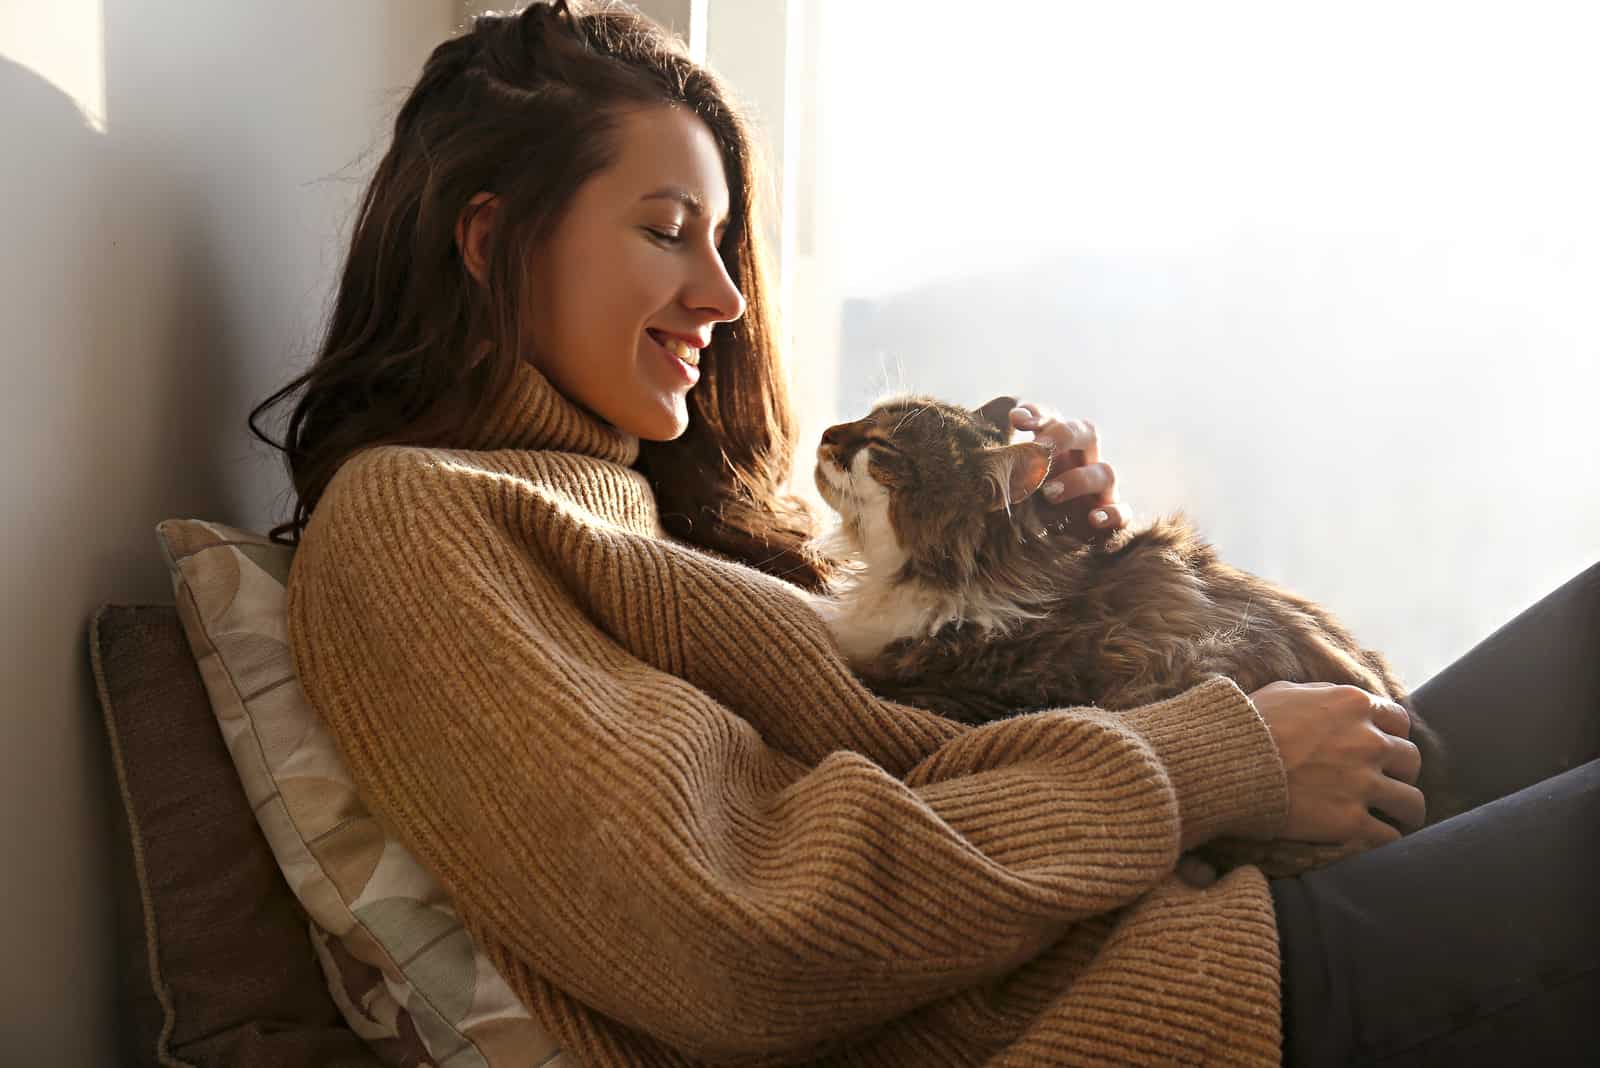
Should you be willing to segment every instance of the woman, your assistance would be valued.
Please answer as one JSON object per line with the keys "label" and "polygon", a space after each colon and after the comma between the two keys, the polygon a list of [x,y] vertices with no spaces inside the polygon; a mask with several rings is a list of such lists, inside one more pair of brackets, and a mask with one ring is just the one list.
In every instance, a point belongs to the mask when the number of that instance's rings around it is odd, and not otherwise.
{"label": "woman", "polygon": [[[1226,679],[1115,717],[1095,709],[1057,710],[972,728],[873,697],[847,671],[805,598],[831,570],[807,545],[809,518],[780,488],[795,446],[763,264],[752,142],[724,88],[653,25],[618,8],[589,14],[558,3],[489,18],[436,50],[397,118],[393,143],[365,194],[324,348],[313,368],[261,407],[303,388],[284,443],[299,499],[293,521],[273,532],[299,542],[289,586],[291,640],[304,690],[331,727],[366,800],[446,886],[474,937],[524,1001],[584,1063],[1032,1064],[1134,1062],[1274,1063],[1303,1036],[1340,1058],[1353,1042],[1416,1045],[1430,1035],[1368,1031],[1370,1006],[1332,1038],[1301,1017],[1296,998],[1338,997],[1310,986],[1321,950],[1295,932],[1338,900],[1339,881],[1273,887],[1252,867],[1200,888],[1174,875],[1181,851],[1221,834],[1374,846],[1397,836],[1371,809],[1416,828],[1425,814],[1404,710],[1353,688],[1276,684],[1248,696]],[[1027,409],[1012,416],[1068,456],[1061,494],[1114,530],[1124,519],[1091,429]],[[1415,896],[1403,865],[1377,883],[1383,897]]]}

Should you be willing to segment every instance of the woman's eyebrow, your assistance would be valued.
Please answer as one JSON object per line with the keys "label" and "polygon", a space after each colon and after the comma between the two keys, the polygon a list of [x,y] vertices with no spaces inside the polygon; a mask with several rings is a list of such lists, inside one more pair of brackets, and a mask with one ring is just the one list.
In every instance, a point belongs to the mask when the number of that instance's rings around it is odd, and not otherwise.
{"label": "woman's eyebrow", "polygon": [[[665,199],[681,202],[694,216],[703,217],[706,213],[704,202],[700,196],[693,192],[678,186],[665,186],[643,196],[640,200]],[[729,220],[725,217],[718,225],[726,225]]]}

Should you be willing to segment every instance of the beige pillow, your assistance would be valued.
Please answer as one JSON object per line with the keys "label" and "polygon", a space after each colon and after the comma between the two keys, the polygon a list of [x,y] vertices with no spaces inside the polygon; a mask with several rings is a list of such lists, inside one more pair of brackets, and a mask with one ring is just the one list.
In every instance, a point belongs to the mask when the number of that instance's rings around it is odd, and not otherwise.
{"label": "beige pillow", "polygon": [[381,1056],[421,1041],[435,1064],[458,1068],[553,1068],[571,1064],[545,1029],[531,1017],[494,967],[473,945],[443,889],[401,844],[386,836],[357,795],[333,741],[297,683],[287,636],[286,585],[293,549],[256,534],[198,520],[166,520],[156,529],[174,579],[177,609],[219,726],[250,803],[284,877],[310,918],[312,940],[335,1002],[348,1023]]}

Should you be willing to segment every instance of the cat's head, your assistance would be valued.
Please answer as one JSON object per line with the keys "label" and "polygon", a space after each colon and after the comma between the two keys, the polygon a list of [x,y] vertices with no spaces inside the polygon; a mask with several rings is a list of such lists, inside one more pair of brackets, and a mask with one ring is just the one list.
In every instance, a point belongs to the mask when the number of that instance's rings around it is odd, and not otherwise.
{"label": "cat's head", "polygon": [[929,576],[966,570],[980,546],[1010,524],[1012,513],[1040,488],[1050,470],[1050,446],[1033,442],[1011,443],[1010,411],[1017,404],[1013,397],[999,397],[973,410],[925,397],[899,397],[880,403],[863,419],[830,427],[821,437],[814,477],[821,496],[842,518],[841,532],[870,565],[911,566]]}

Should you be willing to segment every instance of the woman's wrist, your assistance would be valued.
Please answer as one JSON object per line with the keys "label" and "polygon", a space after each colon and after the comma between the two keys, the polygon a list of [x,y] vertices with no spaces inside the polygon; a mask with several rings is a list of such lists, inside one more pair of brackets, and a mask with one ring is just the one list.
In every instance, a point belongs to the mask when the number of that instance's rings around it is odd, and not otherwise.
{"label": "woman's wrist", "polygon": [[1178,799],[1182,824],[1182,848],[1187,849],[1224,834],[1266,840],[1280,835],[1286,819],[1288,799],[1284,768],[1269,730],[1249,698],[1229,679],[1217,676],[1175,697],[1121,713],[1122,719],[1154,749],[1171,782]]}

